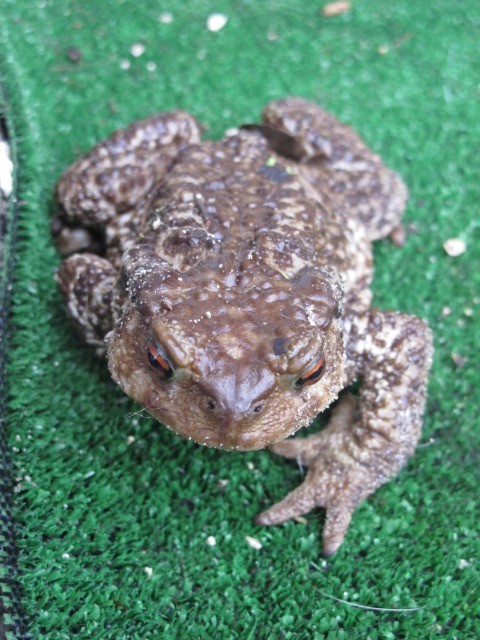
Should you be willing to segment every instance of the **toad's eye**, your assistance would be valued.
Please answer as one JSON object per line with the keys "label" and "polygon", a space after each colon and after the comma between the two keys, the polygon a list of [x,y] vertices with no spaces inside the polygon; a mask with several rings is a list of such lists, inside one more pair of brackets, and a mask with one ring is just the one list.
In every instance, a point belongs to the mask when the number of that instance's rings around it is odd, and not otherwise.
{"label": "toad's eye", "polygon": [[295,382],[295,386],[300,387],[311,385],[318,381],[324,373],[325,369],[325,356],[323,355],[315,361]]}
{"label": "toad's eye", "polygon": [[162,379],[169,380],[174,376],[174,369],[162,347],[156,343],[153,339],[149,339],[147,346],[147,358],[150,367],[157,372]]}

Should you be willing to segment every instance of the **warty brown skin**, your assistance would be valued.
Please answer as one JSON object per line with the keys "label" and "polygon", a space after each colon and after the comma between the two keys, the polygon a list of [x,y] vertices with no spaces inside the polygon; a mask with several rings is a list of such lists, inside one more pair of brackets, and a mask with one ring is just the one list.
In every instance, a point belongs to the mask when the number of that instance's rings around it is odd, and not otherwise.
{"label": "warty brown skin", "polygon": [[[276,524],[321,506],[328,512],[323,535],[325,555],[334,553],[341,544],[356,506],[402,467],[413,452],[420,435],[433,340],[427,324],[413,316],[371,309],[372,240],[391,234],[399,225],[408,192],[397,175],[381,163],[354,132],[316,105],[297,98],[285,98],[265,107],[262,124],[228,132],[220,142],[200,142],[200,127],[194,118],[181,111],[159,114],[113,134],[68,169],[56,185],[59,214],[54,226],[60,251],[72,254],[62,262],[57,277],[70,317],[88,344],[106,351],[111,375],[123,390],[173,431],[205,445],[234,450],[270,449],[309,468],[302,485],[257,518],[259,524]],[[343,388],[360,377],[361,397],[342,395],[325,430],[304,439],[286,439],[334,402]]]}

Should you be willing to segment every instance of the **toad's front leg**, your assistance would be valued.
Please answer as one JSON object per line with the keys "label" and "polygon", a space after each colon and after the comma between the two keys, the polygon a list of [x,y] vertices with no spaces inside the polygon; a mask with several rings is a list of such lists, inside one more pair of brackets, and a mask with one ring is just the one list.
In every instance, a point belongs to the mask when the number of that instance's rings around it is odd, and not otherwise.
{"label": "toad's front leg", "polygon": [[86,343],[96,347],[98,355],[105,353],[105,336],[112,328],[113,321],[111,311],[111,307],[114,284],[117,278],[117,272],[108,260],[94,254],[85,253],[83,254],[74,254],[63,261],[56,275],[56,280],[66,305],[68,316],[80,335]]}
{"label": "toad's front leg", "polygon": [[258,516],[257,523],[267,525],[278,524],[320,506],[326,508],[326,520],[323,535],[323,551],[326,556],[336,552],[343,540],[355,507],[399,470],[413,453],[420,436],[426,393],[426,385],[433,352],[431,332],[425,323],[414,317],[391,312],[372,310],[352,323],[347,340],[347,360],[355,365],[354,373],[363,379],[359,401],[350,396],[344,397],[338,404],[326,429],[319,433],[304,439],[296,438],[276,444],[271,448],[275,453],[297,460],[309,468],[304,482],[281,501]]}

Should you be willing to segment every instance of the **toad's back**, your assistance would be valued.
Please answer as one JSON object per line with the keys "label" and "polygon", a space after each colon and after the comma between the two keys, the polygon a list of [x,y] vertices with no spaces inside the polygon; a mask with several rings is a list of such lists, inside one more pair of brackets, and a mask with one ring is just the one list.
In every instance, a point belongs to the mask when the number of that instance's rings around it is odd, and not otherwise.
{"label": "toad's back", "polygon": [[116,224],[108,237],[111,242],[110,256],[114,262],[137,242],[140,232],[144,237],[143,243],[151,246],[153,251],[175,269],[181,272],[194,270],[199,279],[202,272],[229,287],[261,284],[277,277],[290,278],[306,266],[315,264],[335,269],[344,279],[347,294],[355,290],[357,300],[361,291],[365,299],[362,304],[368,307],[371,270],[370,244],[364,224],[348,217],[341,206],[335,207],[309,180],[308,170],[275,152],[260,131],[233,131],[221,141],[190,145],[181,151],[164,183],[153,193],[146,206],[143,227],[131,226],[128,233],[119,233]]}

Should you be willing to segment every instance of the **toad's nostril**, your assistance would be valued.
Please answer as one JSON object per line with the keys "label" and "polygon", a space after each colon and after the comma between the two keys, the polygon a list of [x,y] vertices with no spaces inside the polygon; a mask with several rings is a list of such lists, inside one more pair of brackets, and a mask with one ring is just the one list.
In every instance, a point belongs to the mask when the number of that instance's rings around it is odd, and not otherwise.
{"label": "toad's nostril", "polygon": [[206,401],[205,405],[207,410],[212,411],[214,411],[216,408],[216,404],[214,400],[212,399],[210,399]]}
{"label": "toad's nostril", "polygon": [[254,413],[258,414],[262,411],[263,407],[263,405],[262,404],[258,404],[254,406],[253,411]]}

